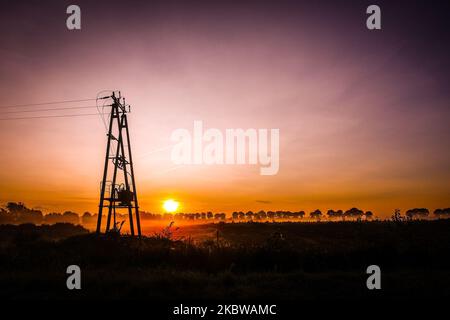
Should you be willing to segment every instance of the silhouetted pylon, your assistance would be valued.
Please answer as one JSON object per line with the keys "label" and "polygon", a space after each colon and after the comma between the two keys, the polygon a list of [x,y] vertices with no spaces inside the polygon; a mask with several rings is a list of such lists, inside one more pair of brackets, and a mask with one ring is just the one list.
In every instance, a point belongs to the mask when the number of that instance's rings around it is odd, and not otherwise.
{"label": "silhouetted pylon", "polygon": [[[111,110],[109,121],[109,126],[103,177],[101,184],[101,188],[97,227],[97,234],[102,233],[102,220],[103,208],[108,208],[108,212],[106,224],[105,232],[119,232],[121,225],[116,219],[116,208],[128,208],[129,223],[131,235],[135,236],[135,228],[133,216],[133,210],[137,231],[137,235],[141,237],[140,219],[132,157],[127,115],[127,106],[124,99],[118,91],[118,97],[114,91],[110,97],[104,97],[112,99]],[[110,163],[112,166],[112,175],[111,180],[108,180]],[[115,155],[111,149],[117,142]],[[111,218],[113,218],[113,226],[111,229]],[[122,174],[122,182],[118,182]],[[126,148],[123,140],[126,139]]]}

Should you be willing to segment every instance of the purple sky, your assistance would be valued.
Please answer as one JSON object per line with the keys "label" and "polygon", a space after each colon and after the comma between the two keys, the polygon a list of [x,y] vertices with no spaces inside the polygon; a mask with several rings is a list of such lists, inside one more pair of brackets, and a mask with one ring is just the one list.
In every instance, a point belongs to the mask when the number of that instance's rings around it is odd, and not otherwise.
{"label": "purple sky", "polygon": [[[304,210],[359,207],[387,216],[396,208],[423,207],[450,207],[449,89],[449,6],[443,2],[378,1],[382,11],[382,31],[368,31],[365,26],[365,9],[370,1],[314,1],[313,5],[298,2],[228,1],[222,3],[214,1],[77,1],[82,13],[82,31],[68,31],[65,26],[67,1],[6,1],[1,10],[0,77],[1,105],[95,97],[99,90],[120,89],[133,107],[130,119],[138,187],[143,210],[161,211],[161,201],[170,197],[179,200],[186,211],[220,211],[274,209]],[[8,121],[1,121],[0,201],[21,201],[50,210],[96,210],[105,144],[104,128],[99,117]],[[170,159],[170,133],[179,127],[192,130],[193,120],[201,120],[210,128],[280,128],[280,170],[277,176],[261,177],[257,166],[188,166],[176,168]]]}

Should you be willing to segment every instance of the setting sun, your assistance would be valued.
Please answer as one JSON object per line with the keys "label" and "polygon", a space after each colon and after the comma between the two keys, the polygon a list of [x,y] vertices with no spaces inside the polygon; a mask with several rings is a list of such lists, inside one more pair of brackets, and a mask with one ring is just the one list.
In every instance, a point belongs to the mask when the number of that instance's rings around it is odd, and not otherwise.
{"label": "setting sun", "polygon": [[178,209],[179,205],[179,203],[178,202],[173,200],[174,199],[169,199],[164,202],[163,207],[165,211],[170,213],[174,212]]}

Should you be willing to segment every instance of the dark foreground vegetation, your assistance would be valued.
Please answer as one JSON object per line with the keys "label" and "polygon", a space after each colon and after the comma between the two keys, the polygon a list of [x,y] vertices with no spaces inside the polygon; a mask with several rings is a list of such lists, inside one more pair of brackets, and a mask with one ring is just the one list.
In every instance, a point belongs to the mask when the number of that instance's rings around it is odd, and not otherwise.
{"label": "dark foreground vegetation", "polygon": [[[450,220],[420,221],[399,221],[312,223],[222,223],[205,225],[205,228],[215,228],[214,236],[201,242],[171,239],[170,230],[142,239],[113,236],[97,236],[80,227],[67,224],[57,224],[50,226],[18,225],[0,226],[0,299],[90,299],[133,298],[157,300],[240,300],[257,299],[290,301],[300,299],[325,299],[336,300],[361,299],[450,298]],[[382,290],[370,291],[366,288],[366,267],[373,264],[379,265],[382,271]],[[70,291],[66,287],[66,267],[73,264],[79,265],[82,271],[82,289]]]}

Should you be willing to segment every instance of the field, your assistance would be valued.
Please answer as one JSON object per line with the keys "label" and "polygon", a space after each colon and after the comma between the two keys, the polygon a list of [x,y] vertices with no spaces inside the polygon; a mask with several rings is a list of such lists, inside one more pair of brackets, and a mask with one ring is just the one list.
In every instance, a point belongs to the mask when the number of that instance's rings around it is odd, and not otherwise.
{"label": "field", "polygon": [[[376,298],[380,299],[441,298],[450,297],[450,220],[427,221],[320,222],[312,223],[213,223],[181,226],[177,231],[175,225],[165,230],[147,230],[151,236],[140,239],[127,237],[97,236],[80,226],[57,224],[52,226],[12,225],[0,226],[0,299],[36,298],[41,299],[97,299],[133,298],[159,300],[203,301],[273,299],[283,301],[293,301],[299,299],[317,299],[338,300]],[[373,264],[379,265],[382,271],[382,291],[369,291],[366,286],[366,267]],[[66,267],[72,264],[79,265],[82,271],[82,290],[69,291],[66,287]]]}

